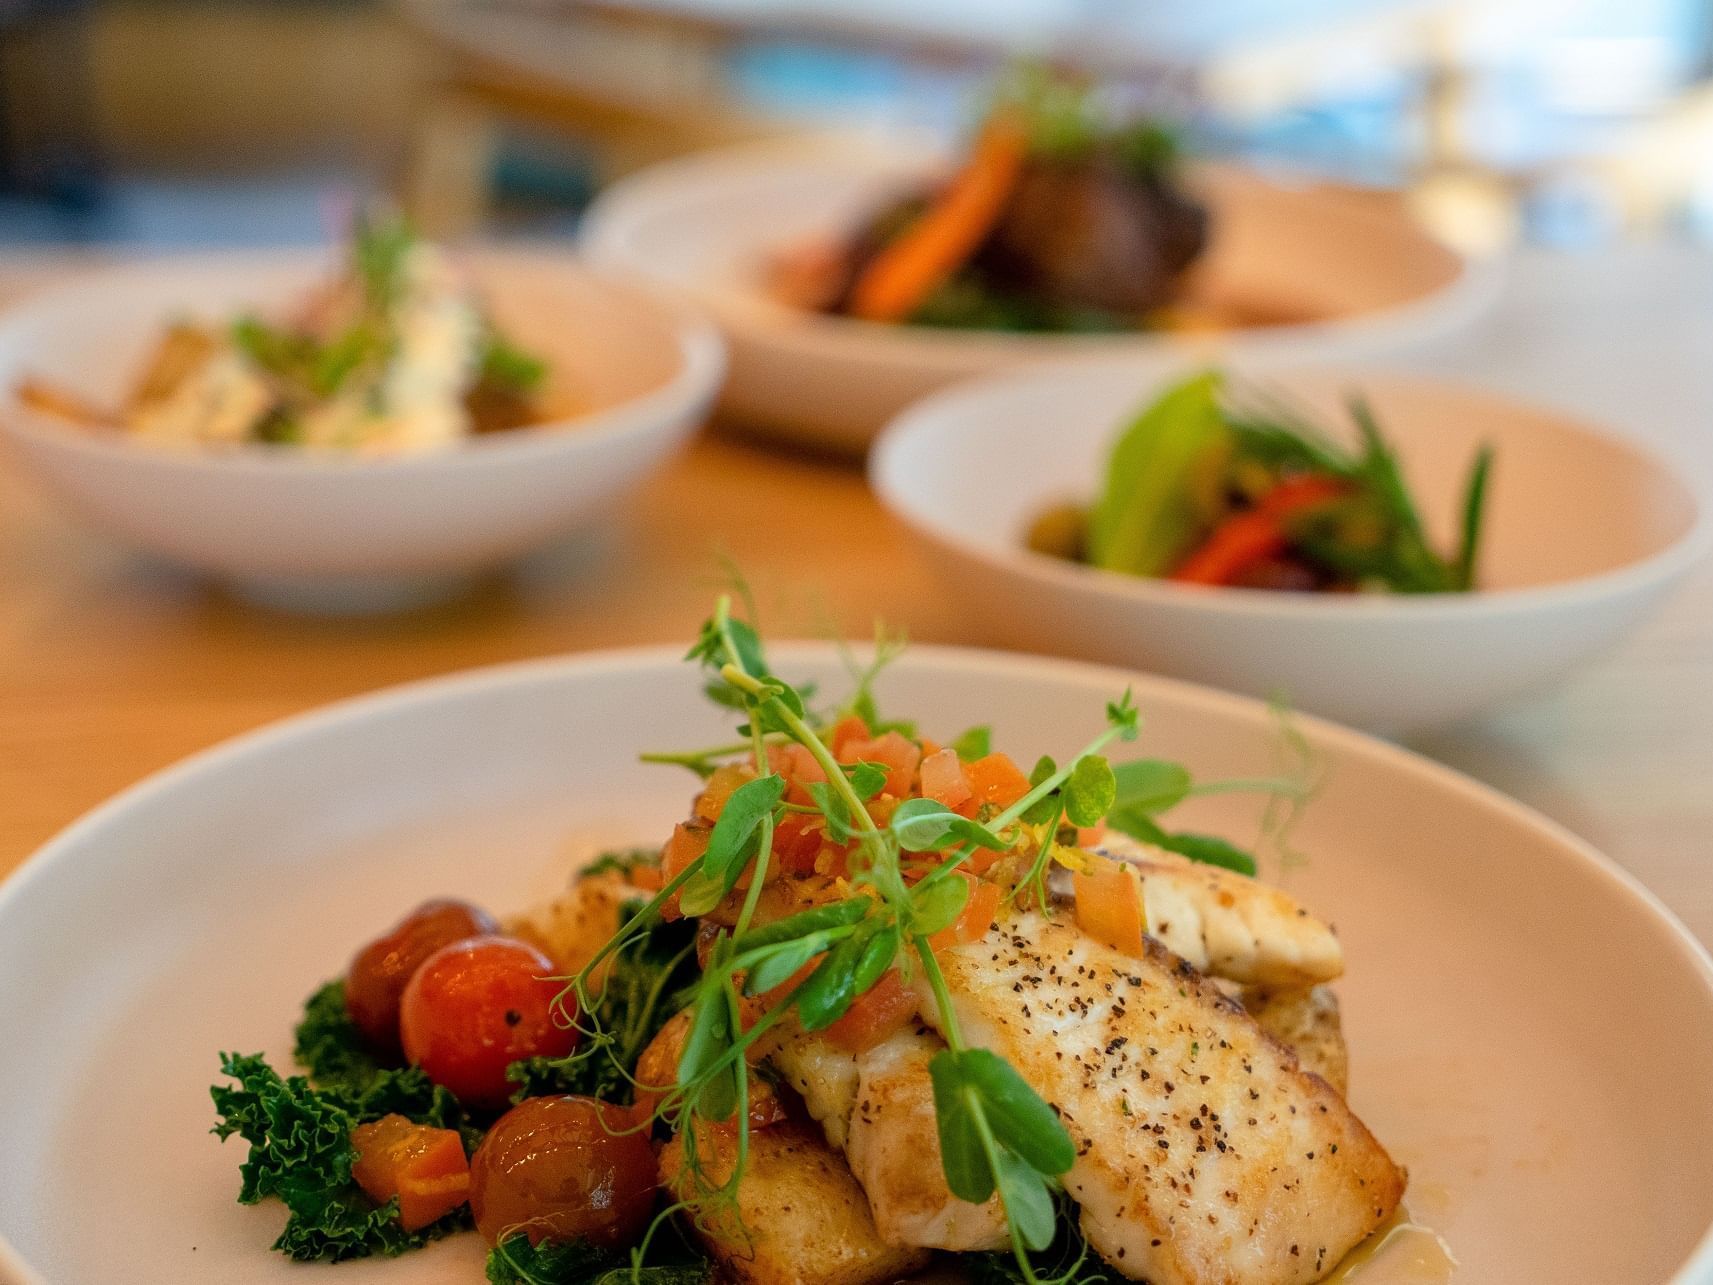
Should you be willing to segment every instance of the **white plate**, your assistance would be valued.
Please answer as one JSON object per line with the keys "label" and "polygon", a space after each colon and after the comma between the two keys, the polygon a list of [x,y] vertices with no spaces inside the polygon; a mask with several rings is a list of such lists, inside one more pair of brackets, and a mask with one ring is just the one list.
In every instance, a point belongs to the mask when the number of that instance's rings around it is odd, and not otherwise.
{"label": "white plate", "polygon": [[[217,1050],[261,1051],[285,1059],[300,999],[346,964],[355,947],[425,895],[447,892],[507,910],[561,882],[569,863],[604,844],[657,840],[684,811],[693,787],[687,773],[635,762],[639,749],[704,744],[728,727],[698,696],[699,679],[672,648],[508,667],[412,686],[295,719],[203,754],[110,802],[50,844],[0,894],[0,1278],[78,1282],[479,1281],[482,1253],[475,1237],[458,1237],[403,1259],[306,1272],[267,1251],[283,1211],[234,1204],[241,1147],[208,1136]],[[1713,1250],[1702,1239],[1713,1217],[1713,971],[1705,954],[1650,896],[1598,854],[1539,816],[1448,770],[1356,734],[1304,719],[1328,781],[1296,837],[1309,862],[1289,875],[1291,889],[1340,925],[1350,969],[1342,983],[1356,1108],[1411,1174],[1410,1209],[1441,1231],[1463,1265],[1457,1285],[1713,1283]],[[983,719],[1015,754],[1070,753],[1100,724],[1102,703],[1132,682],[1146,723],[1137,753],[1178,755],[1204,774],[1256,775],[1270,765],[1275,732],[1263,707],[1240,698],[1096,667],[971,651],[918,648],[882,679],[882,703],[946,734]],[[780,671],[837,687],[841,670],[827,646],[776,648]],[[1232,798],[1200,801],[1194,825],[1251,838],[1255,813]]]}
{"label": "white plate", "polygon": [[162,558],[230,580],[283,605],[358,610],[400,605],[457,583],[459,577],[509,561],[551,539],[594,523],[698,426],[723,377],[723,347],[709,323],[644,285],[588,270],[563,251],[488,248],[459,253],[501,327],[549,363],[549,395],[576,408],[569,418],[477,438],[442,451],[387,458],[357,458],[276,448],[170,449],[77,428],[19,405],[13,391],[22,377],[41,376],[98,404],[117,404],[168,322],[188,316],[219,323],[243,312],[289,306],[334,268],[325,252],[225,254],[153,262],[98,272],[20,303],[0,319],[0,432],[41,481],[93,525]]}
{"label": "white plate", "polygon": [[1164,385],[1157,370],[1115,360],[977,381],[924,402],[898,418],[877,447],[871,472],[880,499],[916,532],[984,641],[1141,667],[1268,698],[1373,730],[1397,732],[1444,724],[1562,675],[1636,625],[1704,554],[1713,531],[1705,507],[1678,470],[1638,446],[1561,414],[1454,384],[1383,374],[1263,367],[1253,381],[1287,393],[1332,430],[1350,430],[1344,400],[1353,389],[1363,391],[1402,460],[1433,540],[1452,548],[1468,465],[1484,440],[1495,450],[1476,593],[1456,595],[1314,595],[1188,586],[1103,571],[1035,553],[1023,545],[1031,520],[1054,502],[1093,498],[1114,436]]}
{"label": "white plate", "polygon": [[1347,359],[1408,347],[1464,324],[1490,301],[1498,280],[1492,267],[1462,260],[1390,206],[1347,188],[1271,180],[1227,167],[1201,167],[1192,177],[1213,210],[1213,242],[1198,271],[1223,295],[1280,305],[1318,321],[1205,335],[1013,335],[886,325],[808,313],[773,300],[765,286],[768,264],[787,246],[846,234],[888,199],[944,169],[944,153],[911,139],[834,135],[744,145],[663,163],[619,182],[597,199],[584,224],[583,243],[591,259],[655,278],[707,307],[723,325],[733,362],[721,408],[747,426],[821,447],[860,452],[890,417],[916,399],[955,380],[1040,360],[1118,354],[1169,364],[1190,353],[1289,353],[1305,359]]}

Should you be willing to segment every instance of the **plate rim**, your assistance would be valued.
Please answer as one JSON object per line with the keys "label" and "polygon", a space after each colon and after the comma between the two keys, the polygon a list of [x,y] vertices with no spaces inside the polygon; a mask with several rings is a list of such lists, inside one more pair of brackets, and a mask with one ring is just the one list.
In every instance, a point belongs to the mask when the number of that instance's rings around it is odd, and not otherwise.
{"label": "plate rim", "polygon": [[[28,887],[59,863],[70,860],[76,846],[144,801],[172,792],[231,759],[269,753],[343,724],[387,717],[391,711],[544,681],[685,664],[681,646],[668,643],[617,647],[509,661],[420,678],[322,703],[217,741],[152,772],[88,810],[53,835],[0,882],[0,926]],[[1558,821],[1461,771],[1383,739],[1307,713],[1292,716],[1316,739],[1439,789],[1448,790],[1489,811],[1543,833],[1569,858],[1583,863],[1604,880],[1613,895],[1626,898],[1656,921],[1667,941],[1699,977],[1708,1005],[1713,1008],[1713,954],[1640,879]],[[909,664],[912,657],[981,670],[996,677],[1045,673],[1086,679],[1103,675],[1146,691],[1161,692],[1187,706],[1221,711],[1254,721],[1266,717],[1265,701],[1182,680],[1117,666],[987,648],[926,643],[913,644],[898,663]],[[1703,1285],[1713,1279],[1713,1225],[1709,1224],[1665,1285]],[[833,642],[791,638],[769,647],[775,663],[837,659]],[[0,1227],[0,1281],[34,1285],[44,1281]]]}

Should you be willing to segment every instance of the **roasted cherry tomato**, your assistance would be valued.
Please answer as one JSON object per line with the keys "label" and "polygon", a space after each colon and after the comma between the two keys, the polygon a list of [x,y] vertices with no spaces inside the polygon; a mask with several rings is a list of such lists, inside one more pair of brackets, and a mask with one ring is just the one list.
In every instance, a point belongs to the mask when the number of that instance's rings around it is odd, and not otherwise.
{"label": "roasted cherry tomato", "polygon": [[383,936],[363,948],[354,959],[346,976],[346,1009],[371,1047],[382,1055],[395,1056],[400,1052],[399,1013],[401,996],[411,976],[428,956],[453,941],[497,931],[498,925],[488,913],[466,902],[440,899],[424,902]]}
{"label": "roasted cherry tomato", "polygon": [[400,1032],[405,1057],[470,1106],[503,1108],[515,1087],[506,1080],[506,1069],[512,1061],[535,1056],[564,1056],[576,1046],[578,1035],[556,1022],[550,1007],[564,984],[550,978],[556,968],[545,954],[520,940],[484,935],[442,947],[422,963],[406,986],[400,1009]]}
{"label": "roasted cherry tomato", "polygon": [[637,1242],[649,1223],[655,1203],[658,1167],[646,1131],[628,1110],[585,1096],[551,1096],[526,1099],[495,1122],[472,1158],[470,1202],[478,1230],[491,1245],[512,1229],[524,1230],[533,1244],[545,1239],[584,1240],[601,1247],[619,1247]]}

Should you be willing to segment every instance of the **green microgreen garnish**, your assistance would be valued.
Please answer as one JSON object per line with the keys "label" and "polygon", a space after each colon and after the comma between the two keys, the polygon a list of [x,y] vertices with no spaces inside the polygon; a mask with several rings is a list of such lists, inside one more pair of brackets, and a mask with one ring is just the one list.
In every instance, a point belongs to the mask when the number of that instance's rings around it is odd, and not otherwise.
{"label": "green microgreen garnish", "polygon": [[[747,764],[749,775],[725,796],[701,854],[684,865],[563,990],[557,1010],[595,1042],[606,1040],[596,978],[657,926],[675,898],[677,913],[703,918],[703,971],[684,993],[691,1016],[672,1084],[660,1095],[653,1117],[677,1132],[683,1143],[681,1198],[654,1225],[685,1212],[701,1225],[730,1224],[750,1142],[751,1055],[783,1021],[813,1032],[832,1026],[893,969],[932,997],[932,1023],[947,1045],[930,1064],[945,1181],[961,1200],[1002,1202],[1011,1241],[1011,1270],[1035,1285],[1061,1276],[1039,1268],[1059,1234],[1060,1179],[1075,1159],[1072,1141],[1056,1113],[1002,1057],[966,1042],[931,937],[958,922],[971,896],[971,880],[957,876],[978,852],[1025,870],[1013,891],[1049,910],[1045,874],[1063,827],[1115,826],[1200,860],[1253,869],[1253,858],[1220,839],[1165,831],[1154,818],[1191,796],[1237,787],[1271,793],[1294,788],[1286,779],[1198,785],[1180,766],[1156,760],[1112,764],[1104,751],[1139,734],[1139,714],[1128,692],[1106,706],[1106,727],[1064,765],[1042,758],[1016,802],[966,815],[930,797],[881,798],[890,778],[888,763],[841,763],[828,742],[841,719],[858,716],[874,737],[890,728],[914,740],[913,725],[881,717],[873,683],[903,643],[882,633],[869,665],[846,655],[855,690],[843,706],[817,714],[809,691],[772,671],[757,631],[722,596],[686,657],[703,668],[708,697],[740,715],[739,739],[707,749],[644,755],[646,761],[687,766],[705,781],[730,763]],[[763,924],[755,922],[760,894],[778,860],[773,846],[783,824],[808,820],[846,850],[835,899]],[[718,1182],[706,1170],[697,1130],[716,1123],[734,1130],[736,1160],[728,1178]],[[790,789],[775,754],[786,745],[807,752],[823,779]],[[977,760],[991,753],[990,729],[976,726],[951,746],[962,760]]]}

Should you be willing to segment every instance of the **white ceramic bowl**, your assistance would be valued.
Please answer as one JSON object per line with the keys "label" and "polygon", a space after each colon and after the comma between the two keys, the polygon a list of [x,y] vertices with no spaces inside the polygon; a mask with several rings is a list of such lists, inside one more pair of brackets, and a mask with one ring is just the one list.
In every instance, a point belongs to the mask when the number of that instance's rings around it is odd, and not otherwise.
{"label": "white ceramic bowl", "polygon": [[887,199],[944,169],[945,154],[918,141],[838,135],[752,144],[667,162],[616,183],[596,201],[584,225],[583,244],[593,260],[657,278],[707,307],[723,326],[733,359],[721,409],[747,427],[824,448],[861,452],[889,418],[915,399],[957,380],[1038,360],[1119,353],[1168,366],[1189,352],[1292,353],[1306,360],[1350,359],[1421,342],[1466,322],[1493,297],[1495,270],[1460,259],[1389,205],[1347,188],[1264,180],[1252,172],[1201,166],[1190,179],[1212,206],[1215,235],[1199,270],[1218,292],[1318,318],[1309,323],[1230,331],[1220,335],[1014,335],[887,325],[809,313],[774,300],[766,288],[767,267],[782,248],[847,232]]}
{"label": "white ceramic bowl", "polygon": [[[284,1215],[277,1204],[235,1204],[242,1145],[209,1136],[217,1050],[261,1051],[286,1066],[299,1003],[381,927],[430,894],[467,897],[505,913],[562,884],[569,867],[603,846],[658,842],[684,810],[690,778],[680,769],[639,764],[638,751],[719,742],[732,722],[700,697],[700,676],[671,648],[504,667],[350,702],[238,740],[149,780],[72,826],[0,890],[0,1280],[62,1285],[397,1282],[472,1285],[481,1279],[481,1242],[462,1234],[401,1258],[308,1269],[267,1251]],[[1711,1285],[1713,1276],[1713,969],[1701,947],[1627,875],[1549,821],[1447,769],[1361,736],[1306,718],[1301,725],[1326,778],[1293,839],[1307,861],[1288,872],[1291,892],[1338,924],[1349,969],[1338,987],[1351,1056],[1352,1104],[1410,1174],[1409,1210],[1443,1236],[1460,1263],[1455,1285]],[[925,647],[909,653],[879,680],[881,705],[939,735],[982,721],[1014,756],[1073,753],[1102,721],[1102,704],[1132,683],[1145,730],[1133,753],[1179,758],[1207,777],[1268,772],[1277,732],[1260,704],[1163,680],[1034,658]],[[779,672],[842,693],[847,674],[830,646],[774,648]],[[1197,800],[1186,824],[1249,841],[1256,804],[1228,795]],[[1442,1280],[1376,1266],[1362,1285]]]}
{"label": "white ceramic bowl", "polygon": [[1362,389],[1401,455],[1431,535],[1442,548],[1452,545],[1466,470],[1479,442],[1496,448],[1477,592],[1452,595],[1312,595],[1188,586],[1089,568],[1033,552],[1023,544],[1029,522],[1052,502],[1093,496],[1114,434],[1163,384],[1146,368],[1109,363],[1040,371],[972,383],[917,405],[894,422],[877,446],[870,474],[882,501],[915,531],[979,632],[1003,645],[1133,665],[1260,696],[1281,696],[1298,707],[1374,730],[1397,732],[1445,723],[1563,674],[1637,624],[1706,550],[1710,525],[1702,502],[1672,469],[1637,446],[1554,413],[1455,385],[1390,376],[1275,371],[1255,378],[1292,396],[1332,427],[1349,423],[1341,405],[1348,390]]}
{"label": "white ceramic bowl", "polygon": [[164,448],[83,430],[20,406],[13,392],[21,378],[38,375],[99,403],[117,403],[167,322],[186,315],[224,320],[243,310],[289,304],[333,268],[329,255],[317,252],[229,255],[163,261],[103,271],[25,301],[0,318],[0,430],[22,462],[90,524],[162,558],[239,584],[245,591],[293,606],[328,610],[384,608],[443,590],[469,573],[502,564],[557,536],[595,522],[700,423],[723,377],[723,347],[713,327],[649,287],[588,270],[563,253],[524,249],[482,249],[463,256],[500,326],[548,361],[554,386],[578,408],[571,419],[473,439],[442,452],[367,460],[267,447],[210,450]]}

